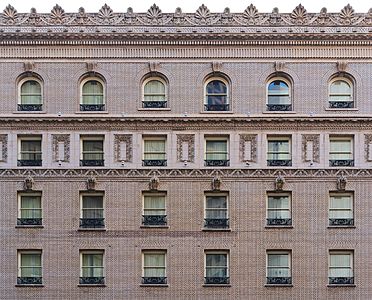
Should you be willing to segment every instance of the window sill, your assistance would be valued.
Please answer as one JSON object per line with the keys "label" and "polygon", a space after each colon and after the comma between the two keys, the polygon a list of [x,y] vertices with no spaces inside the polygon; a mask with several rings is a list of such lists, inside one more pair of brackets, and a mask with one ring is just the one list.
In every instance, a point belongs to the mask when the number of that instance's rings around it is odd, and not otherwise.
{"label": "window sill", "polygon": [[202,231],[208,231],[206,232],[211,231],[226,232],[230,232],[232,231],[231,228],[202,228]]}
{"label": "window sill", "polygon": [[16,225],[15,228],[44,228],[44,225]]}
{"label": "window sill", "polygon": [[232,111],[201,111],[200,114],[234,114],[234,112]]}
{"label": "window sill", "polygon": [[330,288],[335,287],[356,287],[356,284],[328,284],[327,287],[332,287]]}
{"label": "window sill", "polygon": [[15,287],[30,287],[35,288],[44,287],[44,285],[42,284],[16,284]]}
{"label": "window sill", "polygon": [[263,111],[262,114],[295,114],[298,112],[294,111]]}
{"label": "window sill", "polygon": [[265,287],[293,287],[293,284],[265,284]]}
{"label": "window sill", "polygon": [[357,227],[354,225],[349,225],[351,226],[345,225],[341,225],[339,226],[328,226],[326,227],[330,229],[334,229],[343,228],[341,229],[348,228],[353,229]]}
{"label": "window sill", "polygon": [[206,287],[231,287],[231,284],[204,284],[201,286]]}
{"label": "window sill", "polygon": [[14,111],[13,114],[45,114],[48,112],[44,111]]}
{"label": "window sill", "polygon": [[325,111],[359,111],[359,109],[357,108],[325,108]]}
{"label": "window sill", "polygon": [[106,287],[106,284],[79,284],[76,286],[81,287]]}
{"label": "window sill", "polygon": [[171,111],[171,108],[167,108],[169,107],[165,108],[138,108],[138,111]]}
{"label": "window sill", "polygon": [[169,285],[167,284],[140,284],[140,287],[169,287]]}
{"label": "window sill", "polygon": [[104,111],[77,111],[74,113],[79,114],[106,114],[110,113],[106,110]]}
{"label": "window sill", "polygon": [[77,231],[107,231],[107,229],[105,228],[78,228]]}
{"label": "window sill", "polygon": [[169,227],[169,225],[141,225],[140,228],[153,228],[168,229]]}
{"label": "window sill", "polygon": [[280,229],[286,228],[288,229],[292,229],[293,227],[293,225],[266,225],[265,228],[270,229],[274,228],[275,230],[275,228]]}

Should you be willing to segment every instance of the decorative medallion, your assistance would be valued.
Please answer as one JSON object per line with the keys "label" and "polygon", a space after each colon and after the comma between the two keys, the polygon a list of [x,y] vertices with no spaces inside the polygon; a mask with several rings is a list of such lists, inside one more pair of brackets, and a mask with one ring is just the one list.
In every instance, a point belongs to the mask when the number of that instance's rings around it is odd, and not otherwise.
{"label": "decorative medallion", "polygon": [[6,21],[7,24],[13,24],[15,23],[18,16],[17,12],[15,8],[9,4],[3,11],[3,16]]}
{"label": "decorative medallion", "polygon": [[159,189],[160,181],[158,177],[154,175],[154,176],[151,177],[149,183],[149,190],[151,191],[155,191]]}
{"label": "decorative medallion", "polygon": [[62,24],[66,16],[65,12],[62,8],[62,7],[57,4],[56,4],[51,11],[51,20],[56,24]]}

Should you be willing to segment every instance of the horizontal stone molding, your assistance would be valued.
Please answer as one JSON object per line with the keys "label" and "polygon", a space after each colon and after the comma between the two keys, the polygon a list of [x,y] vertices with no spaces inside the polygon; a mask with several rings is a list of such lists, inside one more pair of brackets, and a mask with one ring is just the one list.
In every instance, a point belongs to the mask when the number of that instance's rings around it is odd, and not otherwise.
{"label": "horizontal stone molding", "polygon": [[365,180],[372,181],[372,168],[368,169],[360,169],[356,168],[344,169],[299,169],[295,168],[281,169],[187,169],[90,169],[20,169],[0,169],[1,182],[15,178],[23,182],[25,177],[30,176],[36,181],[43,178],[59,181],[64,179],[69,180],[75,178],[87,179],[85,177],[93,176],[100,181],[115,179],[119,181],[127,178],[140,179],[147,182],[153,175],[160,179],[165,178],[169,180],[175,179],[206,180],[210,181],[213,178],[217,176],[224,180],[238,178],[250,180],[259,180],[264,179],[273,180],[278,176],[282,176],[286,178],[297,178],[303,180],[314,180],[318,181],[321,178],[336,182],[336,179],[342,176],[347,177],[349,182],[353,180]]}

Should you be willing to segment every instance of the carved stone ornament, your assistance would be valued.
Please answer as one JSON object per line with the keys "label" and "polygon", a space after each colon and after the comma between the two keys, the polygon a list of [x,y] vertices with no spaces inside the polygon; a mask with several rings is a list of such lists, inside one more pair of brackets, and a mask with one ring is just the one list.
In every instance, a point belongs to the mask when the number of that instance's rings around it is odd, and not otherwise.
{"label": "carved stone ornament", "polygon": [[149,183],[149,190],[151,191],[155,191],[159,189],[160,181],[158,177],[154,175],[154,176],[151,177]]}
{"label": "carved stone ornament", "polygon": [[[125,161],[126,162],[132,162],[133,145],[132,136],[131,134],[115,134],[114,137],[114,156],[116,161],[119,162]],[[123,151],[121,148],[122,143],[125,143],[125,158],[124,160],[121,156],[121,152]]]}
{"label": "carved stone ornament", "polygon": [[33,72],[35,68],[35,63],[31,61],[28,61],[23,63],[23,67],[25,72]]}
{"label": "carved stone ornament", "polygon": [[221,72],[223,64],[222,62],[217,61],[213,61],[212,64],[212,68],[213,72]]}
{"label": "carved stone ornament", "polygon": [[372,134],[365,134],[365,157],[366,161],[372,161]]}
{"label": "carved stone ornament", "polygon": [[29,190],[33,190],[34,185],[34,181],[32,177],[30,176],[28,176],[24,181],[24,190],[28,191]]}
{"label": "carved stone ornament", "polygon": [[149,67],[149,71],[152,72],[159,72],[160,66],[160,62],[156,61],[151,61],[151,63],[150,61],[148,65]]}
{"label": "carved stone ornament", "polygon": [[[194,162],[195,156],[195,138],[194,134],[177,134],[177,161],[180,162],[184,162],[183,157],[187,157],[188,158],[187,162]],[[188,144],[188,153],[183,153],[184,150],[182,146],[183,142]]]}
{"label": "carved stone ornament", "polygon": [[302,137],[302,160],[303,162],[307,162],[306,153],[307,153],[309,149],[307,149],[308,145],[308,142],[313,142],[312,161],[318,163],[320,162],[320,136],[317,134],[303,134]]}
{"label": "carved stone ornament", "polygon": [[276,72],[283,72],[285,67],[285,64],[287,64],[283,61],[276,61],[274,64],[274,68]]}
{"label": "carved stone ornament", "polygon": [[285,183],[285,178],[283,176],[279,175],[278,175],[275,180],[275,190],[278,191],[282,191]]}
{"label": "carved stone ornament", "polygon": [[254,19],[258,18],[259,15],[258,12],[257,8],[252,4],[250,4],[245,10],[243,14],[243,17],[247,19]]}
{"label": "carved stone ornament", "polygon": [[96,190],[96,186],[97,182],[96,178],[93,176],[92,176],[88,178],[86,182],[87,190]]}
{"label": "carved stone ornament", "polygon": [[340,191],[345,191],[347,182],[347,178],[343,175],[342,175],[338,177],[337,182],[337,190]]}
{"label": "carved stone ornament", "polygon": [[162,17],[162,13],[159,7],[155,4],[153,4],[147,12],[146,14],[147,18],[154,20],[155,19],[160,19]]}
{"label": "carved stone ornament", "polygon": [[346,61],[339,61],[338,60],[337,65],[338,72],[345,72],[347,70],[348,62]]}
{"label": "carved stone ornament", "polygon": [[291,18],[295,20],[298,23],[302,23],[306,20],[307,16],[307,12],[305,8],[300,4],[292,11],[291,16]]}
{"label": "carved stone ornament", "polygon": [[56,4],[51,11],[51,19],[53,22],[54,23],[58,24],[62,24],[66,16],[65,12],[62,8],[62,7],[57,4]]}
{"label": "carved stone ornament", "polygon": [[12,24],[15,23],[18,16],[17,12],[15,8],[9,4],[3,11],[3,16],[6,21],[8,24]]}
{"label": "carved stone ornament", "polygon": [[340,18],[351,21],[352,18],[354,17],[355,13],[354,9],[349,5],[351,4],[347,4],[347,6],[346,6],[341,10],[340,14]]}
{"label": "carved stone ornament", "polygon": [[58,144],[62,142],[64,145],[63,162],[69,162],[70,160],[70,135],[68,134],[53,134],[52,137],[53,158],[53,161],[57,162],[61,160],[59,160],[60,155],[59,150]]}
{"label": "carved stone ornament", "polygon": [[8,153],[8,136],[5,134],[1,134],[0,137],[0,141],[2,145],[2,154],[1,161],[3,162],[7,162]]}
{"label": "carved stone ornament", "polygon": [[99,10],[98,15],[98,17],[106,23],[110,21],[114,17],[113,10],[106,4]]}
{"label": "carved stone ornament", "polygon": [[[255,162],[257,161],[257,135],[247,134],[242,134],[240,135],[239,146],[239,153],[240,161],[242,162],[246,161]],[[245,158],[245,154],[249,149],[246,149],[246,142],[250,142],[250,160]]]}
{"label": "carved stone ornament", "polygon": [[211,183],[211,187],[212,191],[219,191],[221,190],[221,186],[222,182],[220,177],[219,176],[215,176],[215,178],[214,176]]}
{"label": "carved stone ornament", "polygon": [[97,62],[91,61],[90,62],[86,62],[86,70],[89,72],[95,72],[97,68]]}
{"label": "carved stone ornament", "polygon": [[197,10],[195,14],[195,18],[203,20],[206,20],[211,17],[211,13],[209,9],[203,4],[197,9]]}

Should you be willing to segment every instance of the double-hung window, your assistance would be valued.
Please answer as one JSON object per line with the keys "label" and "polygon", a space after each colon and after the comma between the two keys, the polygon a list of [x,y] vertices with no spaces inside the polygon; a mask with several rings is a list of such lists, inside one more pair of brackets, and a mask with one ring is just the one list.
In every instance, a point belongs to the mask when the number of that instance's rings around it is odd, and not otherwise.
{"label": "double-hung window", "polygon": [[291,255],[290,251],[267,251],[267,284],[276,284],[280,285],[287,284],[292,284],[291,269]]}
{"label": "double-hung window", "polygon": [[215,194],[207,194],[205,197],[205,211],[204,228],[209,229],[226,229],[229,227],[228,208],[227,199],[227,195],[225,194],[213,195]]}
{"label": "double-hung window", "polygon": [[42,140],[41,136],[23,136],[18,138],[19,151],[18,156],[18,166],[41,166],[42,164]]}
{"label": "double-hung window", "polygon": [[142,284],[167,284],[166,269],[166,250],[146,250],[142,252],[143,260],[143,271]]}
{"label": "double-hung window", "polygon": [[104,207],[104,200],[103,194],[97,194],[81,194],[81,209],[80,224],[80,228],[105,228]]}
{"label": "double-hung window", "polygon": [[271,193],[273,194],[268,194],[267,201],[267,226],[281,226],[292,225],[291,208],[291,198],[290,194],[285,193],[281,194]]}
{"label": "double-hung window", "polygon": [[41,193],[22,193],[18,195],[18,208],[19,206],[18,214],[17,225],[29,226],[38,225],[42,225],[42,214],[41,197]]}
{"label": "double-hung window", "polygon": [[19,85],[19,92],[18,111],[42,111],[42,87],[41,83],[38,79],[34,78],[32,79],[26,79],[21,81]]}
{"label": "double-hung window", "polygon": [[330,166],[341,167],[345,167],[354,166],[353,143],[353,138],[351,137],[330,137],[330,145],[329,162]]}
{"label": "double-hung window", "polygon": [[81,139],[82,150],[81,157],[80,165],[83,166],[89,166],[93,167],[98,166],[104,166],[104,140],[103,136],[83,136]]}
{"label": "double-hung window", "polygon": [[333,193],[330,194],[329,211],[329,226],[354,226],[353,205],[353,195],[350,193]]}
{"label": "double-hung window", "polygon": [[17,284],[22,285],[42,285],[42,250],[18,250],[18,273]]}
{"label": "double-hung window", "polygon": [[291,141],[289,137],[268,137],[268,143],[267,162],[268,166],[290,166],[292,165],[291,154]]}
{"label": "double-hung window", "polygon": [[154,166],[152,167],[166,166],[167,164],[166,153],[166,138],[164,137],[146,137],[143,142],[144,142],[143,165],[144,166]]}
{"label": "double-hung window", "polygon": [[335,78],[330,82],[329,89],[329,107],[332,108],[344,109],[345,108],[353,108],[354,106],[353,95],[353,85],[351,81],[345,78]]}
{"label": "double-hung window", "polygon": [[162,79],[158,78],[150,78],[144,82],[143,93],[143,100],[142,104],[143,108],[166,108],[167,106],[166,84],[165,83]]}
{"label": "double-hung window", "polygon": [[104,85],[102,81],[97,79],[87,79],[82,82],[81,91],[81,96],[80,111],[105,111],[105,104]]}
{"label": "double-hung window", "polygon": [[166,196],[164,193],[147,193],[143,195],[143,209],[142,224],[146,226],[164,226],[167,224],[166,213],[166,202],[165,204]]}
{"label": "double-hung window", "polygon": [[353,251],[331,250],[329,253],[329,284],[332,285],[342,284],[343,285],[354,284],[353,259]]}
{"label": "double-hung window", "polygon": [[206,82],[205,91],[205,96],[204,111],[230,111],[229,101],[229,97],[228,84],[224,79],[218,79],[214,78],[216,79],[211,79]]}
{"label": "double-hung window", "polygon": [[229,251],[220,251],[207,250],[205,253],[205,285],[214,284],[229,284],[230,280],[229,275]]}
{"label": "double-hung window", "polygon": [[286,79],[282,78],[275,78],[268,83],[267,90],[267,111],[292,111],[291,96],[291,92],[290,83]]}
{"label": "double-hung window", "polygon": [[80,252],[80,260],[81,266],[80,273],[80,277],[79,284],[105,284],[104,269],[104,252],[101,250],[84,250]]}
{"label": "double-hung window", "polygon": [[229,154],[228,150],[229,146],[228,143],[228,139],[223,137],[207,137],[205,143],[206,147],[205,158],[205,166],[219,167],[220,166],[229,166]]}

